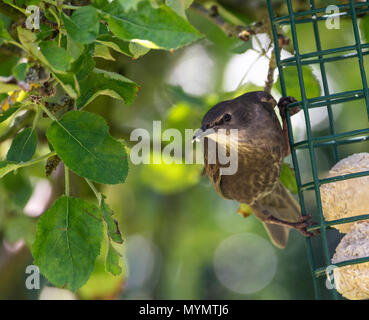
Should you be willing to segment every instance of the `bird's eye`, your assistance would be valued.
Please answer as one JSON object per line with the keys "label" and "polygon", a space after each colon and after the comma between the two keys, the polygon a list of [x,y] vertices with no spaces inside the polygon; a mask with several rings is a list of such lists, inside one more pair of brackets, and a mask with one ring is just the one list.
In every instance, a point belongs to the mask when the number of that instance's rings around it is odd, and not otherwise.
{"label": "bird's eye", "polygon": [[231,120],[231,115],[227,113],[228,114],[225,114],[223,118],[225,122],[227,122]]}

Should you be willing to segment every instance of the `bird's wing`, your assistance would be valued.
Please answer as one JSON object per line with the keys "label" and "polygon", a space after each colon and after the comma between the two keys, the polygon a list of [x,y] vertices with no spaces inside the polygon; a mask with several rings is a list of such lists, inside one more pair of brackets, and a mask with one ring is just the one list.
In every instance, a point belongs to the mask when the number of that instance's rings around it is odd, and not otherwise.
{"label": "bird's wing", "polygon": [[255,214],[258,217],[262,220],[263,216],[270,215],[284,221],[293,222],[297,222],[300,216],[300,208],[298,204],[289,192],[283,185],[280,181],[278,181],[273,191],[264,197],[258,200],[252,207]]}

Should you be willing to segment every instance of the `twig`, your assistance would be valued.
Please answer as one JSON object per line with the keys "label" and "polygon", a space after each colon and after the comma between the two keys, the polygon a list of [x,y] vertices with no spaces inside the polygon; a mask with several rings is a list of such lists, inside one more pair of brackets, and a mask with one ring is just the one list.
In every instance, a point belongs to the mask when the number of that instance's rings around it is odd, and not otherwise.
{"label": "twig", "polygon": [[98,201],[99,206],[101,205],[102,199],[102,194],[98,191],[94,185],[89,179],[85,178],[85,180],[91,189],[94,193]]}
{"label": "twig", "polygon": [[17,165],[18,167],[19,168],[28,166],[36,164],[42,161],[46,160],[50,157],[56,155],[56,152],[54,151],[51,152],[46,154],[40,157],[33,160],[31,160],[27,162],[21,163]]}
{"label": "twig", "polygon": [[1,173],[1,177],[2,177],[9,173],[19,169],[20,168],[21,168],[33,165],[45,160],[52,156],[56,155],[56,152],[54,151],[37,158],[26,162],[20,163],[11,163],[10,161],[10,165],[5,167],[5,171],[2,171]]}
{"label": "twig", "polygon": [[276,67],[275,53],[275,49],[273,47],[272,52],[269,62],[269,67],[267,77],[267,81],[266,79],[264,91],[268,93],[270,93],[274,82],[274,74]]}
{"label": "twig", "polygon": [[190,6],[193,10],[209,18],[217,25],[230,37],[237,37],[244,41],[248,41],[250,36],[251,35],[255,35],[256,33],[260,33],[265,32],[265,28],[262,23],[258,23],[247,26],[233,25],[225,21],[218,13],[216,6],[212,6],[210,10],[207,9],[203,6],[197,3],[194,3]]}

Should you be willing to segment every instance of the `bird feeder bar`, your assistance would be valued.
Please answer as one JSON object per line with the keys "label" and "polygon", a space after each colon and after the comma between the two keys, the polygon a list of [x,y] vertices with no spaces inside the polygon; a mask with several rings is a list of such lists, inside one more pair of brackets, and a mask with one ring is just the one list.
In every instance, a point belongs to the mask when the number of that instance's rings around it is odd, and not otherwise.
{"label": "bird feeder bar", "polygon": [[[327,239],[327,234],[326,230],[335,225],[368,219],[369,214],[330,221],[326,221],[323,214],[320,190],[322,184],[365,176],[369,176],[369,171],[354,173],[319,180],[315,149],[323,147],[332,147],[334,162],[340,161],[338,146],[369,140],[369,129],[354,130],[342,133],[336,133],[332,109],[335,105],[356,100],[363,99],[369,115],[369,93],[364,65],[363,57],[369,54],[369,43],[361,43],[357,19],[358,15],[369,13],[369,2],[355,2],[351,0],[346,4],[337,4],[340,17],[350,17],[352,22],[355,44],[326,50],[322,49],[318,25],[319,21],[334,17],[326,14],[326,8],[316,8],[314,0],[307,0],[310,10],[294,12],[291,0],[285,0],[289,15],[275,16],[271,0],[267,0],[268,9],[274,44],[276,61],[279,72],[279,78],[282,96],[287,97],[285,77],[285,67],[290,66],[296,66],[301,96],[301,100],[289,105],[287,109],[287,121],[292,160],[295,170],[302,216],[307,214],[304,191],[313,189],[319,215],[319,223],[309,228],[309,231],[320,229],[321,248],[323,252],[324,265],[317,265],[316,255],[313,250],[312,239],[306,238],[307,248],[314,288],[315,297],[319,299],[323,292],[319,281],[320,277],[326,274],[326,268],[332,264]],[[362,86],[361,90],[346,91],[332,94],[329,89],[325,64],[331,62],[344,60],[349,58],[356,58],[359,65]],[[322,87],[322,93],[321,97],[307,98],[303,75],[303,65],[319,64]],[[316,137],[312,137],[312,132],[309,114],[309,109],[325,106],[327,108],[329,127],[329,135]],[[302,23],[312,23],[316,48],[315,52],[300,54],[296,25]],[[300,106],[305,117],[307,139],[299,142],[294,141],[289,110],[295,106]],[[295,56],[281,59],[281,50],[278,43],[278,29],[284,25],[289,25],[291,29],[292,42]],[[307,149],[309,154],[311,169],[311,181],[302,184],[301,172],[297,158],[297,149]],[[334,265],[338,267],[360,263],[369,262],[369,257],[340,262]],[[335,300],[339,298],[337,291],[333,288],[330,292]],[[329,290],[323,286],[323,290]]]}

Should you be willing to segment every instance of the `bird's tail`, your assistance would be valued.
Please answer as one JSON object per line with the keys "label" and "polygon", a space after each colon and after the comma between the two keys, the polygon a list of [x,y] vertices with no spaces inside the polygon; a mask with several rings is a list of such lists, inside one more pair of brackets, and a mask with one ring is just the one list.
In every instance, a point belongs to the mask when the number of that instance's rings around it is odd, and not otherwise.
{"label": "bird's tail", "polygon": [[274,245],[281,249],[284,249],[288,241],[289,232],[289,228],[279,225],[267,223],[263,223],[264,226],[268,234],[270,239]]}
{"label": "bird's tail", "polygon": [[[280,181],[276,186],[272,193],[259,200],[256,204],[252,206],[253,211],[257,217],[261,220],[266,216],[272,216],[281,220],[291,222],[297,222],[301,214],[299,205],[298,204],[287,189],[286,189]],[[277,247],[282,248],[286,246],[288,240],[289,228],[284,226],[267,223],[263,223],[272,241]]]}

